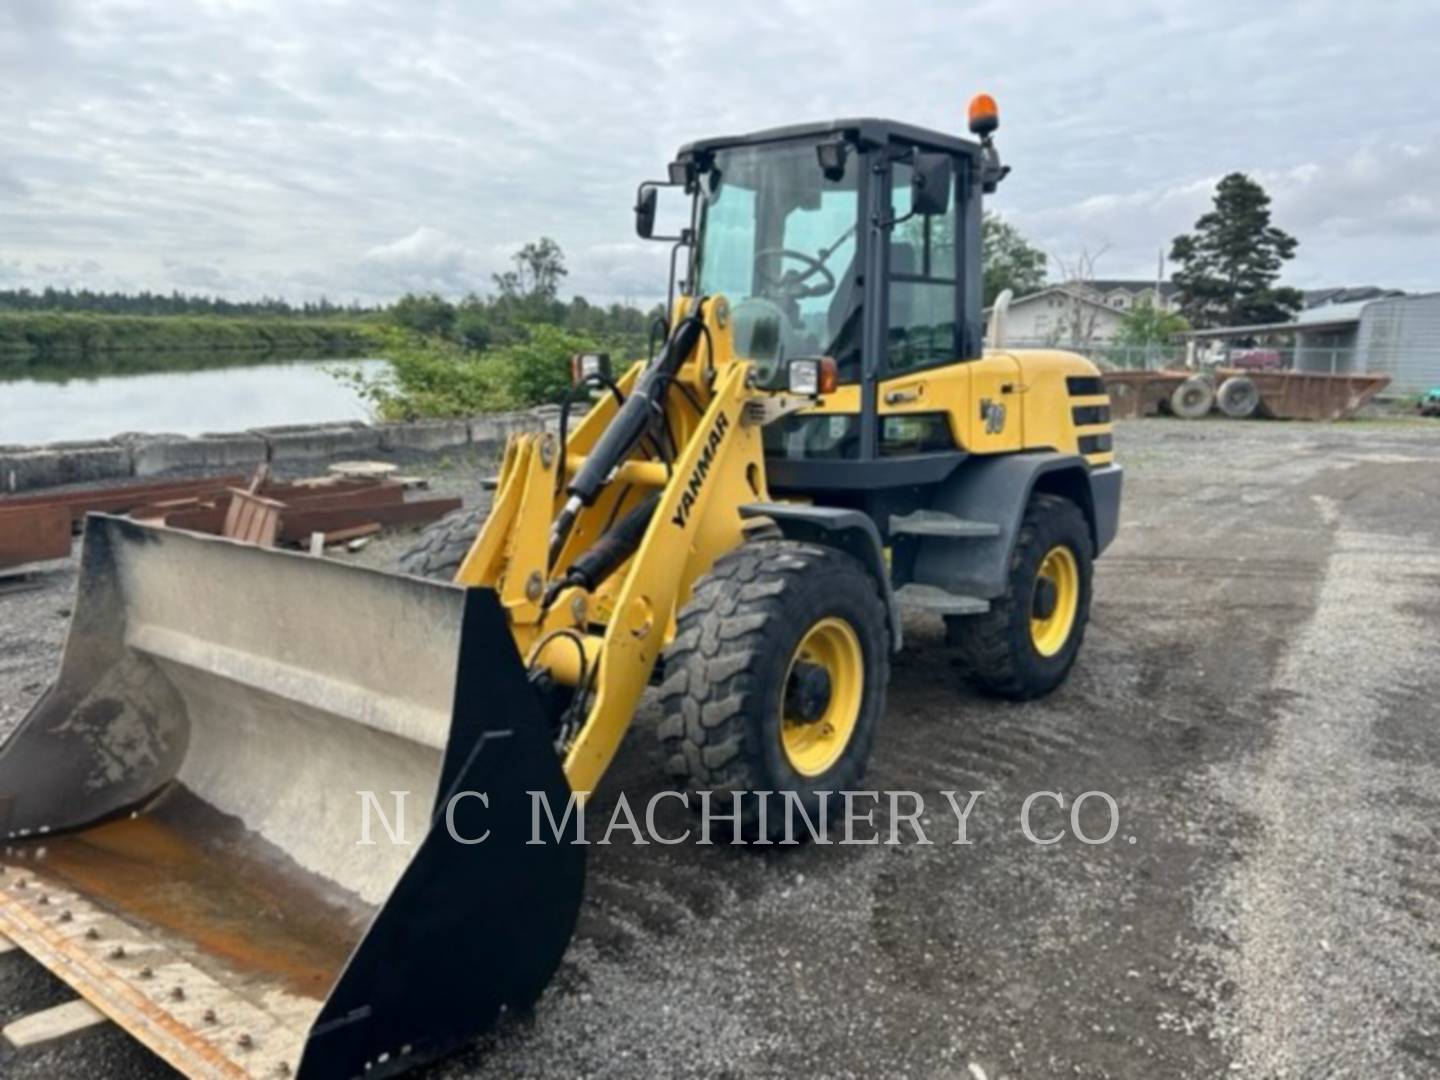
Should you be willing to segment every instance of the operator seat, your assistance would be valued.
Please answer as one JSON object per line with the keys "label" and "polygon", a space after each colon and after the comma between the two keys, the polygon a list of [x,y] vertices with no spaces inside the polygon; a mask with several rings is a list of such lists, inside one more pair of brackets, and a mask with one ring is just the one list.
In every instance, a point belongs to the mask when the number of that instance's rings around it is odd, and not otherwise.
{"label": "operator seat", "polygon": [[[858,382],[861,374],[861,325],[860,288],[856,282],[855,257],[852,257],[828,308],[828,324],[830,336],[829,354],[836,360],[840,382]],[[903,344],[912,321],[914,296],[911,289],[891,290],[889,298],[890,349]],[[893,241],[890,248],[890,271],[892,275],[915,275],[919,262],[914,244]]]}

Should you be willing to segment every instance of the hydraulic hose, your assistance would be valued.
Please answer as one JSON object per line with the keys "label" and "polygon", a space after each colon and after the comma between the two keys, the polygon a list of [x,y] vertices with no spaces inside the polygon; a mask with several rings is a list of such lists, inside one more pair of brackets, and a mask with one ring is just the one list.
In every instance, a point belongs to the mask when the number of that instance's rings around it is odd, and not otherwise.
{"label": "hydraulic hose", "polygon": [[635,552],[644,536],[660,500],[660,491],[648,496],[627,513],[591,547],[577,558],[568,569],[564,580],[566,584],[580,586],[587,590],[593,591]]}
{"label": "hydraulic hose", "polygon": [[615,469],[624,462],[637,443],[651,431],[658,433],[664,422],[665,394],[670,382],[694,349],[705,329],[697,310],[696,315],[681,321],[654,361],[640,376],[632,392],[586,457],[585,463],[566,487],[569,497],[553,525],[549,546],[549,562],[553,567],[582,507],[592,505]]}

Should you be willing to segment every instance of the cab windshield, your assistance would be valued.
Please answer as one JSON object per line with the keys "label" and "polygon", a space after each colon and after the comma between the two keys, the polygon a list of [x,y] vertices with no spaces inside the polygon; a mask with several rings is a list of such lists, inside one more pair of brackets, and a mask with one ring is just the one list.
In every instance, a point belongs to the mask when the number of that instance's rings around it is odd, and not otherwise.
{"label": "cab windshield", "polygon": [[704,204],[698,265],[698,282],[701,295],[724,294],[731,303],[736,351],[756,364],[762,386],[782,378],[788,358],[830,355],[836,359],[843,382],[858,379],[860,347],[859,295],[855,285],[859,163],[852,153],[843,177],[829,180],[820,167],[814,139],[716,151],[712,168],[701,177]]}

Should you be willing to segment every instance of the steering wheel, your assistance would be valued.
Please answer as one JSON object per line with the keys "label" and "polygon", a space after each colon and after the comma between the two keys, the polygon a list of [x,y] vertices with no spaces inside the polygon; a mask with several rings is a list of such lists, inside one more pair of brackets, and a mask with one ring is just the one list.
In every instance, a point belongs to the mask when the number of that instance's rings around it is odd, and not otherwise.
{"label": "steering wheel", "polygon": [[[786,248],[772,248],[757,252],[755,257],[757,277],[761,284],[760,292],[775,291],[788,298],[796,300],[824,296],[834,291],[837,283],[833,272],[818,258],[806,253]],[[805,265],[806,269],[799,272],[791,270],[775,277],[762,267],[763,260],[772,256],[793,259]],[[822,279],[815,285],[803,288],[803,283],[818,274]]]}

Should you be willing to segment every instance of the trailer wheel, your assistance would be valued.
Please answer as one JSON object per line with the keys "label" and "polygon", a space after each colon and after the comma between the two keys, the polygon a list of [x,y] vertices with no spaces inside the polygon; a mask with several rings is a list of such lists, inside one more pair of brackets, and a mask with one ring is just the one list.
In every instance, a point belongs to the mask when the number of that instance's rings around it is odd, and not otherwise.
{"label": "trailer wheel", "polygon": [[1205,417],[1211,410],[1215,401],[1215,390],[1210,381],[1201,376],[1192,376],[1184,381],[1175,389],[1170,398],[1171,412],[1178,417],[1188,419],[1199,419]]}
{"label": "trailer wheel", "polygon": [[1041,494],[1033,496],[1023,519],[1011,561],[1007,590],[984,615],[947,617],[947,633],[971,682],[986,693],[1014,700],[1028,700],[1048,694],[1065,680],[1079,652],[1087,625],[1092,588],[1092,541],[1084,515],[1074,503],[1057,496]]}
{"label": "trailer wheel", "polygon": [[[786,793],[816,822],[822,793],[855,789],[863,777],[875,729],[884,707],[889,670],[886,612],[875,581],[859,562],[843,552],[819,545],[780,540],[749,542],[719,560],[697,586],[678,619],[677,635],[665,652],[658,732],[668,772],[687,794],[692,810],[700,810],[699,792],[711,791],[712,815],[739,812],[738,834],[747,839],[784,837]],[[792,836],[803,837],[807,829],[795,811]],[[759,799],[765,799],[765,823],[761,828]]]}
{"label": "trailer wheel", "polygon": [[1255,415],[1260,403],[1260,395],[1254,381],[1246,376],[1232,376],[1221,384],[1216,395],[1216,401],[1221,411],[1228,417],[1239,419],[1246,419]]}
{"label": "trailer wheel", "polygon": [[414,544],[398,558],[397,568],[400,572],[436,580],[453,581],[461,563],[476,539],[489,512],[489,500],[485,499],[480,506],[456,510],[423,529]]}

